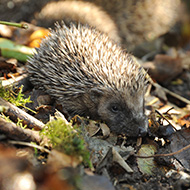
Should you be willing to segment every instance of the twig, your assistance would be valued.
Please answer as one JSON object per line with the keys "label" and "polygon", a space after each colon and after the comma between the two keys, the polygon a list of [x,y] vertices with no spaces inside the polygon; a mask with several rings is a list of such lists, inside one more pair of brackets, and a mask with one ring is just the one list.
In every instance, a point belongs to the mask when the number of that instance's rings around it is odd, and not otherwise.
{"label": "twig", "polygon": [[18,145],[22,145],[30,147],[40,149],[38,150],[43,151],[49,154],[52,152],[47,149],[41,146],[33,144],[27,142],[17,141],[10,140],[7,142],[13,144]]}
{"label": "twig", "polygon": [[140,158],[148,158],[159,157],[164,156],[162,157],[172,156],[176,154],[178,154],[190,148],[190,144],[186,146],[179,150],[178,151],[166,154],[159,154],[148,156],[143,156],[135,155],[135,157]]}
{"label": "twig", "polygon": [[163,87],[157,83],[154,82],[151,77],[147,74],[146,77],[151,84],[156,88],[160,88],[161,89],[166,93],[176,98],[185,103],[190,105],[190,101],[187,99],[169,90]]}
{"label": "twig", "polygon": [[25,29],[28,29],[28,25],[25,23],[17,23],[2,21],[0,21],[0,24],[6,25],[10,26],[17,27]]}
{"label": "twig", "polygon": [[173,109],[175,108],[173,107],[169,108],[165,113],[165,114],[169,114],[167,113]]}
{"label": "twig", "polygon": [[174,125],[163,115],[157,110],[154,111],[158,114],[164,119],[177,131],[178,130],[174,127],[176,126],[172,126]]}

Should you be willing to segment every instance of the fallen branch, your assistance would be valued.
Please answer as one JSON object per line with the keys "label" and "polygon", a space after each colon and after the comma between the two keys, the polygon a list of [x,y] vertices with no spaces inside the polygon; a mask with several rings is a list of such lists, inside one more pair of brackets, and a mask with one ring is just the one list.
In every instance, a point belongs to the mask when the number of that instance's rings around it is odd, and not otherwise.
{"label": "fallen branch", "polygon": [[4,119],[0,117],[0,132],[1,134],[5,134],[8,138],[15,140],[30,142],[35,142],[39,144],[42,140],[42,138],[40,136],[38,131],[33,131],[29,129],[24,129],[16,125],[15,123],[9,122]]}
{"label": "fallen branch", "polygon": [[23,126],[26,125],[27,125],[27,127],[31,129],[34,128],[36,130],[41,130],[44,126],[44,124],[43,123],[32,116],[28,114],[19,108],[12,104],[1,98],[0,99],[0,105],[6,107],[6,108],[3,112],[7,117],[8,115],[10,119],[16,123],[18,120],[18,118],[23,121],[22,122]]}

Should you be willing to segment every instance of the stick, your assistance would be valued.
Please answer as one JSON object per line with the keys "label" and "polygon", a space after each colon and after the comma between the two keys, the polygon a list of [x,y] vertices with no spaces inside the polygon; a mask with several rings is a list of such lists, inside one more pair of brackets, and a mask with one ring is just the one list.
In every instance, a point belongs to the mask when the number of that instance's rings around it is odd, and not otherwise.
{"label": "stick", "polygon": [[39,144],[42,140],[40,136],[38,131],[33,131],[29,129],[24,129],[20,127],[18,127],[15,123],[9,122],[4,119],[0,117],[0,133],[2,133],[4,134],[11,139],[16,140],[30,142],[35,142]]}

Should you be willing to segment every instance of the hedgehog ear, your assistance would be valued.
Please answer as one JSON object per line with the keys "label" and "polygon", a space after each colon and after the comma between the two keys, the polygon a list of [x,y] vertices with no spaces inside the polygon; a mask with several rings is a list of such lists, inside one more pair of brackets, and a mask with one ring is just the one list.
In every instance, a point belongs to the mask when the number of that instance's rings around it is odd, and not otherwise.
{"label": "hedgehog ear", "polygon": [[101,89],[96,88],[92,88],[90,91],[90,96],[91,100],[95,103],[97,103],[99,99],[102,95],[103,93]]}

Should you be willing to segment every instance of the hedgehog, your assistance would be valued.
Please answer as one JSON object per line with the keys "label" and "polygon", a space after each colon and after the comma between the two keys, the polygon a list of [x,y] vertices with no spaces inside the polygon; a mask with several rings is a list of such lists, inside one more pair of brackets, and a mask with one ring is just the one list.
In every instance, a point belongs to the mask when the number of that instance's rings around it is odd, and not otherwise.
{"label": "hedgehog", "polygon": [[[42,9],[39,14],[36,15],[37,19],[38,25],[49,27],[53,25],[56,21],[64,20],[65,25],[69,25],[71,22],[74,23],[88,24],[88,25],[97,29],[104,33],[105,33],[113,40],[118,43],[121,43],[121,40],[119,36],[119,32],[117,27],[113,20],[112,19],[101,7],[97,6],[93,3],[80,1],[55,1],[51,2],[48,2]],[[55,15],[55,11],[56,9],[56,13]]]}
{"label": "hedgehog", "polygon": [[76,26],[72,24],[68,28],[63,22],[61,25],[57,23],[49,36],[42,40],[40,47],[36,49],[36,53],[28,60],[27,68],[31,82],[35,87],[44,91],[52,97],[57,102],[63,106],[63,107],[71,117],[77,114],[81,116],[88,116],[94,120],[100,120],[105,122],[113,133],[119,134],[123,134],[127,136],[144,136],[147,131],[147,126],[148,122],[145,114],[144,97],[146,89],[146,74],[140,65],[138,64],[133,56],[126,52],[106,35],[93,28],[79,24]]}
{"label": "hedgehog", "polygon": [[48,2],[41,10],[36,16],[38,24],[48,27],[56,21],[64,20],[67,24],[69,20],[71,22],[78,22],[92,26],[99,30],[108,34],[113,39],[129,51],[134,51],[135,47],[140,45],[144,42],[149,42],[166,33],[170,30],[179,19],[179,16],[181,0],[82,0],[84,1],[78,0],[66,0],[62,1],[58,1]]}
{"label": "hedgehog", "polygon": [[164,34],[169,31],[180,18],[180,10],[181,0],[102,0],[83,0],[89,2],[94,3],[98,6],[102,7],[113,20],[116,24],[119,30],[120,36],[122,40],[123,47],[127,47],[128,51],[133,50],[135,46],[139,45],[146,41],[150,41]]}

